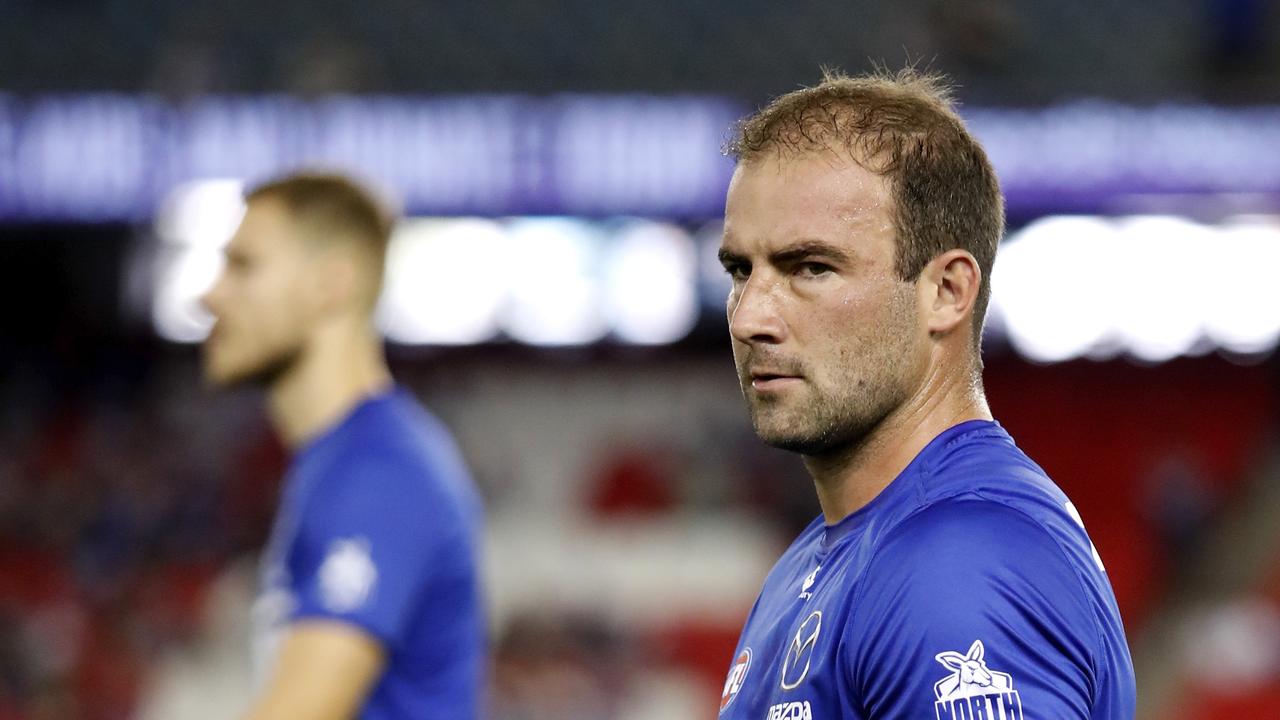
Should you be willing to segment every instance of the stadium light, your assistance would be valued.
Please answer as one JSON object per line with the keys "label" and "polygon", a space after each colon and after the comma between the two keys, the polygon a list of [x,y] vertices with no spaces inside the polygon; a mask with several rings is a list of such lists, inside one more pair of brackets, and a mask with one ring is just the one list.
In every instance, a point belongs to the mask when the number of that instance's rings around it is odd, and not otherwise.
{"label": "stadium light", "polygon": [[692,329],[697,320],[699,309],[695,286],[696,256],[692,242],[687,232],[671,224],[637,220],[629,222],[610,240],[604,286],[606,315],[615,334],[625,342],[640,344],[668,344],[681,339]]}
{"label": "stadium light", "polygon": [[158,334],[167,340],[185,343],[199,342],[207,336],[213,321],[199,305],[199,298],[215,281],[223,263],[222,249],[230,239],[244,213],[243,188],[240,181],[222,179],[196,181],[177,187],[166,199],[157,213],[156,232],[161,242],[156,279],[152,301],[152,320]]}
{"label": "stadium light", "polygon": [[500,320],[501,327],[515,340],[534,345],[557,346],[589,344],[602,338],[608,331],[603,310],[599,273],[601,237],[587,221],[567,218],[517,219],[508,225],[511,275],[510,296]]}
{"label": "stadium light", "polygon": [[508,238],[501,225],[491,220],[469,218],[444,220],[411,219],[403,222],[394,233],[389,247],[384,290],[378,313],[379,322],[388,339],[398,343],[454,345],[475,344],[491,340],[498,333],[498,315],[506,298],[510,278]]}
{"label": "stadium light", "polygon": [[1205,289],[1202,257],[1207,253],[1218,253],[1213,249],[1216,230],[1179,217],[1157,216],[1138,216],[1117,220],[1115,267],[1124,271],[1122,276],[1112,278],[1112,289],[1116,299],[1110,315],[1129,352],[1138,359],[1149,362],[1163,362],[1188,352],[1202,335]]}
{"label": "stadium light", "polygon": [[1106,340],[1111,329],[1108,319],[1113,299],[1114,284],[1110,276],[1116,269],[1112,260],[1116,240],[1113,228],[1101,219],[1089,217],[1050,217],[1032,223],[1010,238],[1000,252],[992,274],[992,309],[1000,317],[1014,349],[1029,359],[1041,362],[1058,362],[1082,356]]}
{"label": "stadium light", "polygon": [[[551,347],[595,343],[610,334],[623,343],[664,344],[678,341],[690,331],[703,312],[720,314],[729,284],[715,256],[722,226],[714,221],[692,233],[672,223],[643,219],[605,221],[545,217],[496,220],[473,218],[404,220],[393,236],[378,319],[389,340],[396,343],[449,345],[487,343],[504,333],[518,342]],[[994,267],[989,336],[1006,338],[1016,353],[1036,362],[1056,362],[1082,357],[1105,359],[1122,353],[1147,363],[1217,350],[1246,357],[1270,353],[1280,341],[1280,304],[1274,300],[1270,274],[1280,265],[1280,217],[1240,216],[1213,226],[1174,216],[1057,216],[1041,218],[1009,236]],[[156,235],[160,238],[151,317],[159,335],[176,342],[199,342],[210,324],[197,302],[221,268],[221,250],[244,212],[239,181],[211,180],[187,184],[172,192],[157,215]]]}
{"label": "stadium light", "polygon": [[1219,233],[1219,241],[1222,251],[1207,258],[1214,269],[1209,278],[1212,284],[1206,300],[1206,332],[1213,342],[1232,352],[1247,355],[1271,351],[1280,340],[1280,305],[1275,292],[1275,272],[1280,266],[1280,221],[1275,218],[1242,217],[1226,225]]}
{"label": "stadium light", "polygon": [[1280,340],[1280,302],[1275,302],[1272,277],[1280,262],[1280,221],[1274,218],[1236,218],[1219,225],[1206,225],[1182,218],[1166,216],[1135,216],[1122,218],[1046,217],[1009,236],[993,271],[992,328],[996,333],[1002,328],[1014,350],[1034,361],[1053,362],[1084,356],[1104,359],[1120,351],[1145,362],[1160,362],[1217,348],[1245,356],[1271,352]]}

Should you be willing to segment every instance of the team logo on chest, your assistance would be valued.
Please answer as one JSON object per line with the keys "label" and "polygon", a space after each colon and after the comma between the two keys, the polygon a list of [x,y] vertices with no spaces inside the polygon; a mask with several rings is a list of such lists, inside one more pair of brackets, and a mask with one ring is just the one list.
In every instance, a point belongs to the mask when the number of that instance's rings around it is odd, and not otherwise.
{"label": "team logo on chest", "polygon": [[1011,674],[989,670],[984,659],[985,649],[981,640],[975,640],[965,655],[951,650],[937,654],[934,659],[953,672],[950,676],[936,683],[934,687],[936,697],[935,712],[937,720],[1023,720],[1020,696],[1014,689]]}
{"label": "team logo on chest", "polygon": [[782,667],[781,686],[783,690],[793,690],[801,684],[807,675],[821,627],[822,611],[813,611],[799,627],[788,648]]}
{"label": "team logo on chest", "polygon": [[720,708],[721,714],[728,707],[737,696],[743,685],[750,667],[752,656],[749,646],[739,654],[729,672],[724,686]]}
{"label": "team logo on chest", "polygon": [[816,581],[817,576],[822,566],[818,566],[803,580],[801,591],[799,595],[799,599],[806,600],[810,599],[812,595],[811,589]]}

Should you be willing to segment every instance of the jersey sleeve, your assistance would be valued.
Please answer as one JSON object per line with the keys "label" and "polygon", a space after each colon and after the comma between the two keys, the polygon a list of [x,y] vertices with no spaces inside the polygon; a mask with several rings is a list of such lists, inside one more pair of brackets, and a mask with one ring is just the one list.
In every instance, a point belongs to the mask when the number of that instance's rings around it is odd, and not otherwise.
{"label": "jersey sleeve", "polygon": [[890,531],[868,567],[841,643],[848,670],[865,717],[878,720],[957,719],[962,718],[1088,720],[1091,713],[1099,632],[1081,582],[1066,555],[1044,528],[1021,512],[998,502],[975,500],[944,500],[915,514]]}
{"label": "jersey sleeve", "polygon": [[391,460],[366,458],[346,463],[321,480],[300,524],[298,540],[300,551],[292,580],[297,603],[291,619],[321,618],[339,620],[360,627],[392,650],[401,644],[408,632],[415,609],[434,588],[467,544],[467,529],[452,505],[431,493],[432,478],[424,478],[420,469],[402,467]]}

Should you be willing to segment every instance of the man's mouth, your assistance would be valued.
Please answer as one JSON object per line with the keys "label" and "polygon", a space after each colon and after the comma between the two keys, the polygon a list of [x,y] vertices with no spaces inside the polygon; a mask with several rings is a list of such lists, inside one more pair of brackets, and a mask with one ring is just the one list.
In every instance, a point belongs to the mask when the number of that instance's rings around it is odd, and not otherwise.
{"label": "man's mouth", "polygon": [[751,387],[758,392],[776,392],[803,381],[802,376],[765,371],[751,371]]}

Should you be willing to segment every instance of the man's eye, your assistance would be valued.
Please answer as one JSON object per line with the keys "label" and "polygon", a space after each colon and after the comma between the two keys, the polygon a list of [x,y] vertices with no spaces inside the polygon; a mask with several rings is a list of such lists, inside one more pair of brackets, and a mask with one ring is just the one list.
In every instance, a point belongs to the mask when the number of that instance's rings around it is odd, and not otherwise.
{"label": "man's eye", "polygon": [[798,265],[796,269],[797,274],[808,277],[815,277],[827,274],[833,271],[832,267],[823,263],[813,262],[806,262]]}
{"label": "man's eye", "polygon": [[724,267],[726,273],[735,280],[742,280],[747,278],[750,274],[749,267],[739,264],[726,264]]}

